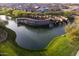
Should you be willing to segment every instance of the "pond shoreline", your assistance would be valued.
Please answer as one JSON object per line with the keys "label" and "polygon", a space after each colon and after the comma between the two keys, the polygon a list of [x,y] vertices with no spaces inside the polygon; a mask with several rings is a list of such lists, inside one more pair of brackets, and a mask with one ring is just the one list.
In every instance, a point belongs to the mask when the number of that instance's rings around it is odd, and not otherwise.
{"label": "pond shoreline", "polygon": [[[15,28],[17,28],[17,25],[15,26],[14,23],[16,23],[14,21],[11,21],[9,22],[10,23],[10,26],[8,26],[7,28],[3,28],[6,29],[7,32],[8,32],[8,35],[9,37],[7,38],[7,40],[2,43],[0,43],[0,47],[1,47],[0,51],[3,52],[3,53],[6,52],[7,54],[4,55],[9,55],[10,56],[11,55],[12,56],[12,55],[18,55],[18,56],[21,55],[21,56],[23,55],[24,56],[24,55],[27,56],[28,54],[29,56],[37,56],[38,55],[38,56],[41,55],[41,56],[44,56],[45,55],[46,56],[47,55],[48,56],[49,55],[49,56],[51,55],[54,56],[54,55],[57,56],[57,55],[62,55],[62,56],[65,55],[66,56],[66,55],[72,55],[72,52],[75,51],[76,49],[73,48],[68,44],[69,43],[69,41],[65,39],[68,39],[69,38],[65,36],[62,34],[63,36],[60,35],[60,36],[58,35],[58,36],[53,37],[51,36],[51,39],[50,42],[48,42],[48,44],[45,45],[46,47],[43,48],[43,49],[40,49],[40,50],[33,50],[33,49],[31,50],[31,49],[24,48],[18,45],[16,41],[16,38],[17,38],[17,34],[15,30]],[[52,33],[54,33],[52,30],[46,30],[44,29],[42,30],[43,29],[35,30],[36,29],[28,28],[27,27],[26,28],[24,26],[23,27],[21,26],[19,28],[18,31],[20,31],[22,35],[24,36],[22,33],[26,33],[29,34],[28,36],[31,36],[29,33],[31,33],[32,35],[34,35],[33,37],[30,37],[36,39],[42,36],[40,36],[41,35],[40,33],[46,34],[46,33],[50,34],[49,36],[52,35]],[[57,29],[56,28],[54,29],[52,29],[59,32],[55,33],[57,35],[57,33],[59,33],[62,32],[63,30],[60,31],[58,28]],[[26,29],[27,32],[21,32],[22,30],[21,30],[22,28]],[[37,40],[40,40],[43,39],[42,41],[44,41],[44,44],[46,42],[46,39],[45,39],[45,42],[43,38],[41,38]],[[34,45],[39,44],[39,42],[41,43],[41,41],[38,41],[38,43],[37,43]],[[34,42],[33,44],[31,43],[33,45],[35,42],[34,41],[31,41]],[[13,27],[10,27],[11,26],[13,25]],[[53,46],[56,45],[56,47]],[[11,22],[13,23],[11,24]],[[34,38],[35,36],[36,38]],[[66,47],[68,47],[67,49]],[[65,50],[64,48],[66,48]],[[44,38],[46,37],[47,38],[46,36]],[[67,51],[67,52],[64,52]],[[59,53],[62,52],[62,53]],[[19,29],[21,29],[19,30]],[[23,30],[23,31],[25,31]],[[28,30],[30,30],[28,31]],[[49,38],[48,39],[49,40]],[[53,40],[53,39],[55,39]],[[28,45],[30,45],[28,44]],[[63,48],[63,47],[65,47]],[[62,49],[62,51],[61,50]],[[10,27],[10,28],[9,27]],[[8,28],[9,28],[9,29]],[[11,30],[10,30],[11,29]],[[51,33],[51,34],[50,33]],[[35,34],[35,35],[34,34]],[[38,34],[38,35],[37,35]],[[47,35],[48,36],[48,35]],[[26,37],[25,37],[26,38]],[[23,40],[23,39],[22,39]],[[27,41],[28,42],[28,41]],[[27,44],[26,45],[27,45]]]}
{"label": "pond shoreline", "polygon": [[1,43],[7,39],[8,35],[8,34],[3,28],[2,29],[0,25],[0,43]]}

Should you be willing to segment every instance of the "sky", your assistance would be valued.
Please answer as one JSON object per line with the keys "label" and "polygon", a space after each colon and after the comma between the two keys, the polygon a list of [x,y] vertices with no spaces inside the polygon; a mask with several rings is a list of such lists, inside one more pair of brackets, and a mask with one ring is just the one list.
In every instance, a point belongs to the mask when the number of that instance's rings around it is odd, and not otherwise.
{"label": "sky", "polygon": [[1,0],[0,3],[79,3],[79,0]]}

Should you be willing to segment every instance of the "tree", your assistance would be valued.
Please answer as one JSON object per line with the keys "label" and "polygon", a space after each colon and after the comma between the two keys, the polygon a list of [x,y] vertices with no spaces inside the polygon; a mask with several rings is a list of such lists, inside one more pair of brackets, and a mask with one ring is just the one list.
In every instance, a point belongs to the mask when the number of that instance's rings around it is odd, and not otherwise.
{"label": "tree", "polygon": [[67,17],[68,16],[72,14],[72,12],[70,11],[65,11],[64,10],[63,15]]}
{"label": "tree", "polygon": [[16,17],[18,17],[26,15],[26,11],[19,10],[15,10],[11,13]]}
{"label": "tree", "polygon": [[0,10],[0,14],[8,15],[12,15],[12,13],[13,9],[11,8],[3,8]]}

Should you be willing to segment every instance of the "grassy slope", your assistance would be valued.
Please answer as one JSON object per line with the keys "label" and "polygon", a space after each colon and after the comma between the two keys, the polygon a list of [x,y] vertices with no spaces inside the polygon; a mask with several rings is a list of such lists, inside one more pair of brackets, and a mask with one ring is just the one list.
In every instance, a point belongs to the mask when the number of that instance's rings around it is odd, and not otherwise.
{"label": "grassy slope", "polygon": [[60,56],[64,56],[75,55],[79,47],[78,43],[79,45],[79,42],[78,41],[73,43],[70,43],[69,39],[71,38],[68,38],[68,35],[64,35],[66,36],[61,36],[54,38],[54,41],[51,41],[49,45],[48,44],[48,48],[46,52],[44,52],[48,55]]}
{"label": "grassy slope", "polygon": [[[59,56],[64,55],[75,55],[75,53],[76,53],[79,46],[78,43],[79,45],[79,42],[78,42],[75,44],[70,44],[68,36],[60,36],[55,38],[51,41],[47,47],[47,50],[41,51],[42,50],[38,51],[33,51],[25,49],[24,49],[20,47],[16,44],[15,39],[16,36],[14,32],[9,29],[4,29],[8,32],[8,36],[9,36],[6,41],[5,41],[1,43],[0,44],[0,52],[4,53],[3,52],[8,54],[1,54],[4,55],[10,55],[8,56],[13,55],[57,55],[55,56],[59,55],[57,56],[61,55]],[[76,46],[76,47],[75,48],[75,46]]]}
{"label": "grassy slope", "polygon": [[20,47],[16,44],[15,39],[16,36],[14,32],[9,29],[4,29],[8,32],[8,36],[9,36],[6,41],[5,41],[1,43],[0,44],[0,54],[1,52],[4,53],[8,53],[6,54],[1,54],[4,55],[41,55],[40,51],[32,51],[24,49]]}

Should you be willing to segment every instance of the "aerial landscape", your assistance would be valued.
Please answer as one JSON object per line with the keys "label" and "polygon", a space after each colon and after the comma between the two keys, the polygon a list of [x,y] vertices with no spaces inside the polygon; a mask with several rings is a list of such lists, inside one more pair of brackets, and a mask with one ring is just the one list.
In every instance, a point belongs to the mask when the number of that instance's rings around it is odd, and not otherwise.
{"label": "aerial landscape", "polygon": [[0,3],[0,56],[79,56],[79,4],[71,3]]}

